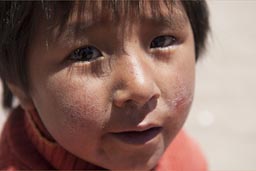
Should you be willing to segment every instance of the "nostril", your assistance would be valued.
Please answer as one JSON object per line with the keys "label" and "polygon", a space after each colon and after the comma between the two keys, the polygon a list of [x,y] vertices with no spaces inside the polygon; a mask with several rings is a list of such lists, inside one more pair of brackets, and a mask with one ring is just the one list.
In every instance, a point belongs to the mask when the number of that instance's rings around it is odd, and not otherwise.
{"label": "nostril", "polygon": [[156,104],[157,100],[160,96],[160,92],[159,88],[155,85],[147,85],[146,87],[138,89],[139,88],[135,89],[134,87],[130,86],[122,87],[121,89],[115,90],[113,99],[113,103],[118,107],[122,107],[126,105],[140,107],[145,107],[146,104],[147,106],[147,108],[154,108],[155,104]]}
{"label": "nostril", "polygon": [[160,91],[156,90],[155,93],[150,100],[157,100],[160,96]]}
{"label": "nostril", "polygon": [[151,111],[156,108],[158,102],[158,98],[161,96],[157,95],[155,96],[153,96],[149,101],[147,104],[147,107],[149,111]]}
{"label": "nostril", "polygon": [[124,106],[125,104],[129,102],[130,104],[132,101],[131,99],[128,91],[122,89],[120,90],[115,90],[113,97],[113,101],[114,105],[120,108]]}
{"label": "nostril", "polygon": [[141,96],[136,99],[133,100],[133,101],[137,106],[141,107],[154,108],[155,105],[159,96],[157,95],[152,94],[154,95],[151,94],[153,93],[148,93],[146,97],[146,94],[145,96]]}

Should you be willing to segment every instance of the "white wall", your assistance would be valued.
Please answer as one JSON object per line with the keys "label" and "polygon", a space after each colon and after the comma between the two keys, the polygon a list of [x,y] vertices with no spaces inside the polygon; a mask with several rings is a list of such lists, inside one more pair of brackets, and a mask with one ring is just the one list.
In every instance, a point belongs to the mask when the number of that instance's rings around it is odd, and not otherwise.
{"label": "white wall", "polygon": [[197,82],[196,95],[191,114],[186,124],[186,128],[201,144],[209,160],[211,170],[256,170],[256,100],[256,5],[256,0],[213,0],[208,2],[210,6],[212,30],[212,37],[208,49],[210,50],[205,55],[203,60],[199,61],[197,67]]}

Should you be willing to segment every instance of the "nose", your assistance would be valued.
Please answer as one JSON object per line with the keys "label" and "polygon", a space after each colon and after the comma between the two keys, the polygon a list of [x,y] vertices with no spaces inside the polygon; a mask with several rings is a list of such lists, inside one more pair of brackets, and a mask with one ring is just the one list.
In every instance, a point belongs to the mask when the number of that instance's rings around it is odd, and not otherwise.
{"label": "nose", "polygon": [[116,77],[116,88],[114,92],[113,103],[118,107],[123,107],[129,103],[133,103],[137,106],[140,107],[144,106],[148,102],[154,99],[155,100],[159,98],[160,94],[160,90],[157,85],[155,78],[153,67],[148,61],[144,59],[144,60],[134,56],[124,56],[121,60],[117,68]]}

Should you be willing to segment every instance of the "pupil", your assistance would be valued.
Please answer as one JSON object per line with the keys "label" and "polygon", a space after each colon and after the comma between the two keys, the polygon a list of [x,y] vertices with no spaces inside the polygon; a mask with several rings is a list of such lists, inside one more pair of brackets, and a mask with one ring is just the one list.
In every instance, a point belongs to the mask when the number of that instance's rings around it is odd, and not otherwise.
{"label": "pupil", "polygon": [[158,43],[156,43],[158,47],[161,46],[163,46],[165,41],[165,37],[160,37],[155,41]]}
{"label": "pupil", "polygon": [[80,58],[83,60],[90,60],[91,59],[93,55],[93,51],[92,48],[88,47],[81,49],[80,53],[79,54]]}
{"label": "pupil", "polygon": [[156,38],[153,42],[152,40],[151,47],[155,48],[158,47],[165,47],[166,43],[166,37],[164,36],[163,36]]}

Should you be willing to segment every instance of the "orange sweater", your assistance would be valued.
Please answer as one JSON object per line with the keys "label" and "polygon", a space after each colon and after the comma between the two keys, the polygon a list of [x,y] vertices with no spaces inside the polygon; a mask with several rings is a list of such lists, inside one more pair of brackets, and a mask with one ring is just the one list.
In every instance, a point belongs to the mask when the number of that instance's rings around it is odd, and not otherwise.
{"label": "orange sweater", "polygon": [[[44,127],[37,121],[38,117],[28,116],[30,115],[26,113],[18,106],[10,115],[5,125],[1,136],[0,147],[0,170],[45,170],[49,169],[70,170],[83,170],[87,169],[91,170],[95,169],[100,170],[104,168],[102,168],[81,160],[68,152],[55,142],[51,141],[49,135],[45,134]],[[206,162],[197,144],[192,141],[192,139],[187,136],[184,131],[181,131],[167,149],[162,158],[157,165],[156,170],[177,171],[206,171]]]}

